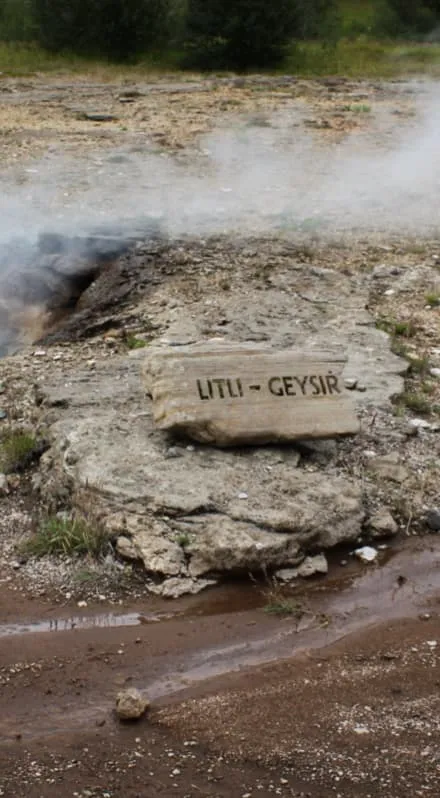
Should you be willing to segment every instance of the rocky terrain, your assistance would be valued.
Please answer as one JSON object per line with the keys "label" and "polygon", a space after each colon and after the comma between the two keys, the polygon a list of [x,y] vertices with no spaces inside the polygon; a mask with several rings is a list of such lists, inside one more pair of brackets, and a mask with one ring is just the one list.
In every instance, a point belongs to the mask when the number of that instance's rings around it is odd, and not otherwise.
{"label": "rocky terrain", "polygon": [[[200,230],[136,219],[109,229],[105,195],[105,223],[60,235],[35,211],[40,237],[34,245],[23,236],[2,248],[0,402],[2,459],[0,529],[1,682],[8,703],[2,722],[0,795],[71,796],[182,795],[384,796],[438,794],[436,672],[437,620],[438,443],[440,430],[439,239],[431,225],[422,230],[387,228],[390,209],[384,209],[382,229],[355,228],[344,216],[324,228],[319,220],[256,216],[255,206],[238,218],[236,205],[213,227],[201,216]],[[313,138],[318,151],[334,152],[353,132],[378,150],[414,119],[418,85],[258,78],[112,85],[36,77],[21,81],[2,78],[0,85],[0,154],[8,193],[16,183],[25,193],[39,189],[40,157],[70,157],[60,181],[71,184],[70,197],[47,201],[72,210],[88,167],[95,187],[117,168],[120,180],[143,153],[199,163],[201,137],[218,125],[244,124],[256,134],[273,127],[285,133],[290,122]],[[343,377],[361,422],[356,437],[253,447],[216,448],[157,430],[141,373],[148,352],[214,339],[299,350],[342,349],[348,358]],[[49,521],[57,533],[78,522],[100,537],[99,554],[35,552],[27,545]],[[134,681],[153,702],[143,726],[120,728],[111,716],[111,697]],[[99,629],[120,604],[128,609],[120,628]],[[352,590],[346,608],[331,597]],[[21,626],[47,617],[49,629]],[[362,592],[362,568],[375,602]],[[228,672],[253,666],[245,675],[227,676]],[[372,695],[358,702],[367,680]],[[220,598],[238,589],[231,606]],[[220,587],[232,579],[244,587]],[[187,597],[206,589],[206,598]]]}

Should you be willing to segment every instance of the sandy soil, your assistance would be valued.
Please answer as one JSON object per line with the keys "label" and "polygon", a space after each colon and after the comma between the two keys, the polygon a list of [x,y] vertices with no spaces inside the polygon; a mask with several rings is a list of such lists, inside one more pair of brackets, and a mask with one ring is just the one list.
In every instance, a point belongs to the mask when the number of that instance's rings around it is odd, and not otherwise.
{"label": "sandy soil", "polygon": [[[30,798],[196,797],[241,798],[278,795],[299,798],[402,798],[440,794],[439,618],[438,547],[436,538],[411,538],[412,509],[402,507],[402,553],[386,557],[365,576],[336,562],[329,581],[313,583],[294,598],[300,611],[283,619],[263,611],[271,599],[263,588],[230,588],[204,600],[189,599],[173,606],[145,596],[138,582],[135,602],[129,587],[99,579],[93,590],[71,588],[69,568],[49,562],[30,586],[9,560],[15,537],[26,529],[33,503],[26,476],[11,479],[9,496],[2,496],[1,529],[3,560],[0,567],[0,687],[3,705],[0,723],[0,796]],[[357,127],[368,133],[369,115],[340,110],[355,102],[374,102],[376,108],[411,116],[411,99],[397,95],[398,85],[337,80],[315,82],[261,79],[177,82],[166,79],[150,85],[114,85],[35,77],[24,80],[0,80],[0,159],[6,171],[16,175],[49,149],[85,157],[90,150],[138,147],[153,140],[159,151],[192,151],[201,134],[241,113],[264,120],[279,109],[299,109],[316,139],[340,141],[346,132]],[[395,259],[416,271],[421,260],[432,265],[439,256],[437,241],[405,242],[394,240],[373,245],[365,240],[352,249],[304,251],[303,256],[360,274]],[[408,286],[403,313],[416,327],[408,346],[419,357],[438,344],[439,320],[422,300],[427,290],[422,277]],[[7,410],[16,404],[16,418],[26,417],[26,398],[33,382],[46,368],[31,351],[5,366]],[[112,713],[116,691],[134,683],[153,699],[149,716],[138,724],[122,726]],[[109,351],[104,332],[92,328],[93,339],[69,344],[69,337],[78,337],[74,319],[69,334],[50,352],[85,363]],[[169,271],[168,293],[183,296],[220,288],[210,276],[203,285],[176,269]],[[395,317],[397,298],[380,290],[371,297],[371,308],[378,316]],[[438,483],[435,462],[423,479],[421,502],[435,499]],[[142,321],[129,302],[123,307],[124,323],[136,333]],[[31,622],[53,622],[52,632],[19,626]],[[103,123],[87,119],[83,114],[100,112],[115,117]],[[128,616],[122,626],[113,626],[108,614],[119,611]],[[63,573],[53,587],[44,569]],[[117,335],[109,345],[119,353],[125,346]],[[420,462],[427,459],[427,448],[418,443]],[[184,264],[186,255],[173,250],[172,258]],[[264,268],[254,279],[266,281]],[[428,444],[434,461],[436,444]],[[89,607],[77,607],[83,597]],[[429,394],[434,402],[438,386]]]}

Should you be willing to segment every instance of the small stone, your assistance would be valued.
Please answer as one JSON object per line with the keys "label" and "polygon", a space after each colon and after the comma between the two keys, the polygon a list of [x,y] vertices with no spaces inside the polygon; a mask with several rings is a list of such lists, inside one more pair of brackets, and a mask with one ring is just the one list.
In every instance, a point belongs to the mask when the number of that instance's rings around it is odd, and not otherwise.
{"label": "small stone", "polygon": [[298,567],[297,572],[300,577],[307,578],[319,574],[328,574],[328,563],[324,554],[320,554],[312,557],[306,557],[303,563]]}
{"label": "small stone", "polygon": [[116,700],[116,712],[120,720],[135,720],[141,718],[149,707],[150,703],[148,699],[142,695],[140,691],[135,688],[129,688],[118,693]]}
{"label": "small stone", "polygon": [[357,391],[361,392],[365,392],[367,391],[367,387],[363,383],[359,383],[357,386]]}
{"label": "small stone", "polygon": [[276,579],[282,582],[290,582],[295,580],[298,576],[298,568],[284,568],[276,571],[275,575]]}
{"label": "small stone", "polygon": [[431,509],[426,515],[426,520],[427,524],[432,531],[440,531],[440,511],[437,509]]}
{"label": "small stone", "polygon": [[81,608],[87,607],[87,601],[81,600],[82,601],[78,601],[77,604],[78,607]]}
{"label": "small stone", "polygon": [[246,492],[242,492],[238,494],[238,498],[241,500],[245,500],[248,499],[248,494]]}
{"label": "small stone", "polygon": [[34,357],[45,357],[47,354],[46,350],[42,349],[38,349],[33,352]]}
{"label": "small stone", "polygon": [[392,454],[373,458],[369,465],[370,470],[375,472],[378,477],[382,479],[386,479],[400,484],[406,481],[409,476],[409,472],[400,462],[400,456],[396,453],[390,453]]}
{"label": "small stone", "polygon": [[423,429],[431,429],[431,425],[432,426],[429,422],[424,419],[417,418],[413,418],[415,419],[411,419],[408,423],[408,426],[411,427],[415,428],[416,430]]}
{"label": "small stone", "polygon": [[357,386],[358,382],[358,380],[354,378],[350,379],[345,379],[344,382],[345,386],[347,390],[355,390]]}
{"label": "small stone", "polygon": [[90,121],[99,122],[107,122],[116,121],[117,117],[112,114],[107,113],[91,112],[84,112],[80,114],[80,118]]}
{"label": "small stone", "polygon": [[369,520],[368,527],[372,537],[377,538],[396,535],[398,531],[398,526],[391,514],[386,508],[385,508],[375,513]]}
{"label": "small stone", "polygon": [[436,368],[434,367],[430,369],[430,375],[435,377],[440,378],[440,368]]}
{"label": "small stone", "polygon": [[369,563],[374,562],[377,558],[378,554],[377,550],[372,547],[365,546],[355,550],[355,554],[358,559],[365,563]]}
{"label": "small stone", "polygon": [[4,495],[8,493],[8,481],[7,477],[4,473],[0,473],[0,495]]}

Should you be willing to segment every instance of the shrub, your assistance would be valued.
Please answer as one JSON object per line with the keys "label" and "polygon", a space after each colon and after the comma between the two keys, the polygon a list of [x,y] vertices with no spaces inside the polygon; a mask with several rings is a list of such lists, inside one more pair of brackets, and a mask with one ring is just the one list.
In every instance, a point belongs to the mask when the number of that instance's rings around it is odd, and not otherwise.
{"label": "shrub", "polygon": [[250,68],[274,66],[283,58],[286,46],[289,42],[295,30],[296,12],[294,0],[188,0],[186,36],[186,63],[208,69],[219,69],[223,68],[243,70]]}
{"label": "shrub", "polygon": [[34,0],[39,31],[39,40],[44,47],[53,51],[70,50],[90,55],[103,55],[111,59],[123,61],[134,59],[137,55],[158,46],[166,33],[170,4],[170,0]]}
{"label": "shrub", "polygon": [[436,0],[426,0],[422,3],[411,0],[382,0],[378,6],[375,27],[377,33],[390,36],[421,34],[426,34],[433,30],[438,22],[440,10],[440,3]]}
{"label": "shrub", "polygon": [[7,41],[30,41],[35,35],[34,3],[33,0],[2,0],[0,7],[0,40]]}

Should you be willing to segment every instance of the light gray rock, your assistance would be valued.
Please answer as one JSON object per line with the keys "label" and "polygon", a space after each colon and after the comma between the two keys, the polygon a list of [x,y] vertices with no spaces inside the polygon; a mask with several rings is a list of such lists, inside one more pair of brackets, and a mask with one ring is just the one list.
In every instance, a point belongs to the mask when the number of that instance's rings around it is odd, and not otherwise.
{"label": "light gray rock", "polygon": [[393,453],[386,455],[373,458],[368,463],[369,470],[382,479],[390,480],[400,484],[406,481],[409,477],[409,472],[401,463],[401,459],[397,453]]}
{"label": "light gray rock", "polygon": [[368,526],[368,530],[373,538],[377,538],[396,535],[398,531],[398,526],[391,514],[385,507],[377,512],[369,519]]}
{"label": "light gray rock", "polygon": [[129,688],[118,693],[116,700],[116,712],[120,720],[124,721],[140,719],[145,713],[149,707],[150,703],[148,699],[138,690],[135,688]]}
{"label": "light gray rock", "polygon": [[297,569],[299,577],[308,578],[318,574],[328,574],[328,563],[324,554],[318,554],[320,555],[306,557],[303,563]]}
{"label": "light gray rock", "polygon": [[194,579],[186,577],[180,578],[174,577],[165,580],[160,584],[151,585],[149,591],[164,598],[174,599],[185,595],[195,595],[206,588],[216,584],[216,579]]}
{"label": "light gray rock", "polygon": [[280,581],[287,583],[292,582],[298,579],[298,568],[284,568],[276,571],[275,574],[275,578]]}
{"label": "light gray rock", "polygon": [[[322,470],[298,468],[299,454],[290,447],[266,446],[249,450],[218,450],[204,445],[182,446],[158,430],[153,422],[151,405],[140,378],[146,350],[134,350],[126,355],[96,360],[95,369],[80,365],[41,380],[40,425],[47,429],[51,447],[40,460],[42,502],[76,506],[80,493],[90,490],[100,514],[122,557],[140,560],[163,591],[192,590],[231,570],[275,569],[296,567],[310,550],[323,550],[359,538],[364,520],[362,484],[328,469],[334,446],[322,454]],[[274,348],[326,349],[329,341],[348,355],[343,379],[362,379],[369,388],[366,394],[351,392],[356,405],[389,405],[389,397],[401,391],[407,363],[390,352],[388,335],[376,329],[366,308],[369,286],[357,286],[339,272],[311,275],[307,266],[307,295],[320,297],[320,306],[291,293],[292,274],[281,275],[263,293],[246,284],[242,293],[220,292],[216,300],[215,314],[229,318],[224,337],[244,343],[261,331],[260,319],[264,319],[264,335]],[[208,311],[202,298],[180,305],[177,312],[158,304],[153,321],[165,330],[169,341],[197,341],[206,337],[202,331]],[[300,322],[292,327],[292,316]]]}

